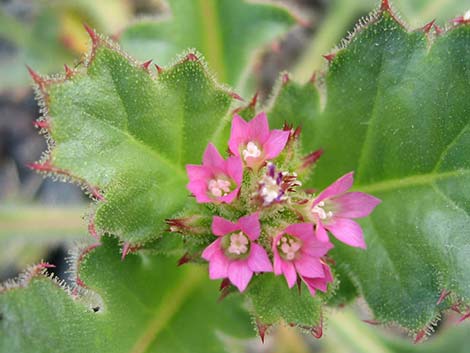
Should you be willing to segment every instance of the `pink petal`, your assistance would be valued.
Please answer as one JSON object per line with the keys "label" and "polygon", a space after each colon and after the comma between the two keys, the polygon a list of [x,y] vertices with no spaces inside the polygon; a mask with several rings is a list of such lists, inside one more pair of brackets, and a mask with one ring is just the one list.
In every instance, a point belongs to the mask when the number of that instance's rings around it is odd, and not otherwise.
{"label": "pink petal", "polygon": [[197,180],[195,181],[190,181],[187,185],[187,189],[196,197],[196,201],[199,203],[213,202],[213,198],[212,200],[207,194],[207,183],[204,181]]}
{"label": "pink petal", "polygon": [[273,256],[273,270],[275,275],[281,275],[282,273],[282,263],[283,261],[279,255],[277,251],[274,251]]}
{"label": "pink petal", "polygon": [[230,280],[239,290],[241,293],[245,290],[253,275],[253,273],[248,266],[247,261],[243,260],[236,261],[232,261],[229,266],[228,271],[228,276]]}
{"label": "pink petal", "polygon": [[212,174],[210,170],[206,167],[199,165],[186,165],[186,170],[190,181],[194,181],[198,180],[207,182],[211,177],[212,179]]}
{"label": "pink petal", "polygon": [[229,261],[222,252],[223,251],[216,251],[211,258],[209,264],[209,278],[212,279],[217,279],[226,278],[228,275],[228,271],[230,262]]}
{"label": "pink petal", "polygon": [[291,288],[295,285],[297,278],[297,276],[295,268],[293,263],[289,261],[283,261],[281,262],[282,272],[283,272],[285,277],[288,284],[288,287]]}
{"label": "pink petal", "polygon": [[294,264],[297,271],[301,276],[309,277],[313,278],[318,277],[324,277],[325,275],[322,265],[319,258],[315,258],[305,255],[294,261]]}
{"label": "pink petal", "polygon": [[214,173],[219,173],[224,171],[224,169],[225,161],[212,143],[209,143],[204,153],[203,160],[203,165],[208,167],[212,169]]}
{"label": "pink petal", "polygon": [[313,224],[309,223],[296,223],[298,224],[293,224],[287,227],[284,231],[284,233],[296,236],[302,240],[315,237],[314,236],[313,228]]}
{"label": "pink petal", "polygon": [[371,195],[365,193],[359,192],[349,192],[336,198],[334,198],[334,202],[338,205],[338,210],[335,214],[340,217],[349,218],[359,218],[368,216],[374,209],[377,205],[381,203],[381,200]]}
{"label": "pink petal", "polygon": [[266,159],[272,159],[276,157],[281,153],[285,146],[289,137],[290,133],[289,131],[277,130],[272,130],[268,139],[263,145],[263,149]]}
{"label": "pink petal", "polygon": [[348,245],[365,249],[366,246],[363,234],[362,229],[359,224],[352,220],[345,218],[341,218],[337,217],[339,218],[334,218],[332,222],[325,226],[337,239]]}
{"label": "pink petal", "polygon": [[333,244],[328,241],[324,242],[321,241],[314,238],[313,238],[304,242],[301,251],[306,254],[310,256],[316,257],[318,258],[324,256],[329,250],[333,248]]}
{"label": "pink petal", "polygon": [[325,273],[325,277],[323,278],[302,278],[306,284],[309,289],[310,293],[315,296],[315,289],[317,289],[323,292],[327,292],[327,284],[333,282],[333,278],[331,272],[331,270],[328,265],[323,264],[324,271]]}
{"label": "pink petal", "polygon": [[225,161],[226,171],[227,175],[238,185],[242,185],[241,184],[243,177],[243,163],[240,157],[230,157]]}
{"label": "pink petal", "polygon": [[223,218],[218,216],[214,216],[213,218],[212,227],[212,231],[214,235],[221,236],[228,234],[240,229],[239,225],[233,223]]}
{"label": "pink petal", "polygon": [[218,198],[219,201],[222,202],[229,204],[233,202],[233,200],[237,197],[239,193],[240,187],[235,188],[233,191],[226,195]]}
{"label": "pink petal", "polygon": [[205,249],[202,253],[201,257],[206,260],[209,261],[215,253],[216,252],[221,251],[221,247],[220,246],[221,238],[217,239],[208,246]]}
{"label": "pink petal", "polygon": [[249,141],[257,141],[261,146],[268,140],[269,136],[269,126],[266,114],[263,111],[259,114],[249,122]]}
{"label": "pink petal", "polygon": [[253,213],[253,214],[245,216],[240,218],[237,223],[242,231],[253,241],[257,239],[259,237],[261,229],[260,230],[260,225],[258,213]]}
{"label": "pink petal", "polygon": [[316,206],[317,204],[325,199],[330,198],[334,196],[339,195],[345,192],[351,188],[353,184],[354,177],[354,173],[350,172],[336,180],[335,182],[322,191],[314,201],[313,206]]}
{"label": "pink petal", "polygon": [[322,242],[329,242],[329,238],[327,232],[321,223],[319,222],[316,227],[316,235],[318,240]]}
{"label": "pink petal", "polygon": [[306,285],[312,297],[314,297],[316,294],[316,286],[311,283],[311,281],[314,279],[309,278],[301,277],[303,281]]}
{"label": "pink petal", "polygon": [[250,255],[248,259],[248,265],[250,269],[254,272],[273,272],[273,267],[266,252],[264,248],[259,245],[255,243],[251,243],[251,248]]}
{"label": "pink petal", "polygon": [[249,125],[244,119],[237,115],[235,115],[232,121],[230,138],[228,143],[230,151],[236,156],[240,156],[240,145],[245,145],[250,137],[249,134]]}

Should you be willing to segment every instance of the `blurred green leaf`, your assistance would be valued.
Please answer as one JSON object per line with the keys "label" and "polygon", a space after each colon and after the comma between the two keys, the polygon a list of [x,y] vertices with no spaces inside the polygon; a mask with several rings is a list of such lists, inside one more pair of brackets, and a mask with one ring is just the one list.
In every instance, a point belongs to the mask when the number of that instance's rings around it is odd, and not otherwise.
{"label": "blurred green leaf", "polygon": [[129,255],[122,262],[116,239],[103,238],[103,245],[93,250],[78,260],[79,276],[89,290],[81,291],[78,297],[72,297],[54,281],[37,273],[23,276],[20,286],[8,289],[0,295],[0,352],[40,353],[87,352],[130,352],[134,353],[153,352],[170,352],[219,353],[230,349],[220,339],[222,334],[248,338],[253,332],[247,313],[240,308],[240,297],[232,296],[220,303],[216,301],[217,296],[216,283],[208,281],[206,271],[195,266],[175,267],[176,259],[152,255]]}
{"label": "blurred green leaf", "polygon": [[295,22],[294,18],[286,9],[268,2],[260,3],[254,3],[243,0],[201,0],[197,1],[177,0],[168,0],[172,13],[159,20],[141,20],[131,25],[122,33],[121,42],[124,48],[139,59],[144,60],[155,59],[158,64],[165,66],[171,63],[175,55],[188,48],[195,48],[203,54],[216,74],[219,81],[227,83],[239,89],[247,75],[247,67],[252,63],[254,54],[275,39],[287,33]]}

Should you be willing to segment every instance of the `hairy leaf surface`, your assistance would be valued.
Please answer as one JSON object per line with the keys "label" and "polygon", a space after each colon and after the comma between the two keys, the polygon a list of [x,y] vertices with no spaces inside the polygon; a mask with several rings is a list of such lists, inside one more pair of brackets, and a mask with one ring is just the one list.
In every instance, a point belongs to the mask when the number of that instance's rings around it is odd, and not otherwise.
{"label": "hairy leaf surface", "polygon": [[[469,130],[470,116],[470,25],[462,25],[450,29],[435,38],[421,30],[408,32],[393,17],[388,9],[381,12],[356,34],[347,46],[337,52],[325,77],[326,105],[321,112],[311,109],[307,119],[300,119],[306,106],[311,106],[317,98],[304,99],[310,89],[308,85],[295,94],[300,103],[292,113],[282,111],[284,104],[280,103],[292,88],[288,86],[282,87],[272,110],[272,119],[278,125],[285,120],[304,126],[303,144],[307,152],[320,148],[325,151],[311,184],[318,188],[326,186],[345,173],[356,171],[356,190],[371,193],[384,200],[371,216],[362,221],[368,247],[367,251],[351,248],[337,242],[334,255],[339,267],[348,273],[373,310],[379,322],[396,322],[415,331],[431,322],[440,311],[459,298],[468,303],[470,299],[470,242],[468,236],[470,229],[470,177],[469,168],[470,134]],[[436,304],[443,288],[451,291],[455,295],[440,305]]]}
{"label": "hairy leaf surface", "polygon": [[205,270],[195,266],[175,267],[176,259],[163,257],[159,255],[131,254],[122,262],[116,239],[104,238],[104,244],[79,258],[79,277],[89,289],[77,297],[72,297],[54,281],[41,275],[26,276],[26,286],[9,289],[0,295],[0,352],[42,353],[83,352],[117,353],[172,352],[220,353],[230,348],[220,340],[225,335],[247,337],[253,333],[247,314],[240,308],[239,297],[231,296],[220,303],[217,302],[217,284],[208,280]]}
{"label": "hairy leaf surface", "polygon": [[206,72],[204,64],[192,53],[164,72],[155,77],[146,68],[123,55],[104,39],[96,38],[88,64],[65,79],[49,80],[39,84],[40,98],[46,107],[44,117],[50,127],[50,135],[53,140],[53,147],[43,164],[38,169],[67,176],[86,184],[91,191],[102,190],[104,200],[98,204],[94,219],[98,233],[109,232],[132,244],[145,241],[159,235],[164,225],[164,218],[179,210],[187,199],[185,163],[200,163],[205,146],[208,141],[216,142],[220,132],[227,122],[225,117],[232,100],[230,92],[218,86]]}

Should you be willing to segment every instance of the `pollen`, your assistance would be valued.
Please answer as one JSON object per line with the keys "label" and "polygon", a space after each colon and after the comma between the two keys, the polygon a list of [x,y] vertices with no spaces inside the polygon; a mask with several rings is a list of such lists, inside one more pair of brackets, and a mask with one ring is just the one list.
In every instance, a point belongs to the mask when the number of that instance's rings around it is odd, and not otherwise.
{"label": "pollen", "polygon": [[285,259],[290,261],[295,259],[296,256],[302,245],[298,240],[292,237],[285,235],[278,241],[278,248]]}
{"label": "pollen", "polygon": [[255,142],[251,141],[246,145],[246,148],[242,151],[243,157],[245,161],[250,157],[251,158],[257,158],[261,156],[261,151],[260,149]]}
{"label": "pollen", "polygon": [[239,255],[245,254],[248,250],[248,247],[249,241],[247,237],[243,232],[239,232],[239,233],[232,234],[230,237],[230,244],[227,250],[230,254]]}
{"label": "pollen", "polygon": [[315,217],[316,214],[321,220],[324,220],[333,216],[333,212],[331,211],[325,211],[324,206],[325,208],[325,203],[326,202],[322,201],[317,204],[317,205],[313,207],[312,212],[312,213]]}
{"label": "pollen", "polygon": [[222,179],[211,179],[208,184],[208,189],[212,195],[212,196],[217,197],[221,197],[226,195],[231,191],[230,188],[230,182],[226,180]]}

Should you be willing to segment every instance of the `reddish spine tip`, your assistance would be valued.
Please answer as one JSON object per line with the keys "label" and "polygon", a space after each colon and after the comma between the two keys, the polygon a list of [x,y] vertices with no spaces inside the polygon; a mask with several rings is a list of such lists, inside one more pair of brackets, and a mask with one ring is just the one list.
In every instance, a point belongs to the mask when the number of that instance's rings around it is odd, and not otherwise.
{"label": "reddish spine tip", "polygon": [[78,277],[77,277],[75,281],[78,286],[86,288],[87,287],[83,281]]}
{"label": "reddish spine tip", "polygon": [[441,292],[437,302],[436,301],[436,305],[439,305],[450,295],[451,291],[449,291],[444,288]]}
{"label": "reddish spine tip", "polygon": [[282,83],[283,85],[287,84],[290,80],[289,74],[288,73],[284,73],[282,76]]}
{"label": "reddish spine tip", "polygon": [[423,32],[428,34],[433,27],[435,23],[436,20],[434,18],[433,20],[424,26],[422,28]]}
{"label": "reddish spine tip", "polygon": [[106,200],[102,194],[101,194],[99,189],[96,187],[89,186],[90,192],[93,198],[100,201],[105,202]]}
{"label": "reddish spine tip", "polygon": [[234,92],[230,92],[231,97],[232,97],[237,100],[244,102],[244,99],[238,94]]}
{"label": "reddish spine tip", "polygon": [[88,231],[90,235],[96,239],[99,239],[99,237],[96,231],[95,222],[94,224],[94,219],[91,219],[88,225]]}
{"label": "reddish spine tip", "polygon": [[316,81],[317,77],[317,73],[315,72],[314,72],[309,80],[310,83],[314,84]]}
{"label": "reddish spine tip", "polygon": [[336,55],[335,53],[330,53],[332,54],[323,55],[324,58],[330,63],[335,59]]}
{"label": "reddish spine tip", "polygon": [[197,56],[195,56],[197,55],[193,53],[189,53],[189,55],[188,53],[185,59],[188,61],[190,61],[195,62],[199,60]]}
{"label": "reddish spine tip", "polygon": [[163,71],[163,68],[156,64],[155,63],[155,68],[156,68],[158,73],[160,74],[163,73],[164,69]]}
{"label": "reddish spine tip", "polygon": [[263,344],[265,340],[265,335],[267,330],[269,327],[269,325],[267,324],[262,323],[259,319],[256,319],[256,323],[258,331],[259,336]]}
{"label": "reddish spine tip", "polygon": [[365,319],[366,320],[361,320],[365,323],[367,323],[367,324],[376,326],[381,324],[380,322],[375,320],[371,320]]}
{"label": "reddish spine tip", "polygon": [[229,287],[231,284],[230,280],[228,278],[224,278],[221,282],[219,290],[221,291]]}
{"label": "reddish spine tip", "polygon": [[130,244],[129,242],[125,242],[123,246],[122,252],[121,261],[124,261],[126,256],[128,255],[130,248]]}
{"label": "reddish spine tip", "polygon": [[89,26],[85,23],[83,25],[85,29],[89,35],[91,39],[94,46],[95,46],[98,44],[99,40],[99,38],[96,32]]}
{"label": "reddish spine tip", "polygon": [[469,318],[470,318],[470,311],[468,311],[468,312],[459,318],[458,323],[459,324],[463,322]]}
{"label": "reddish spine tip", "polygon": [[50,268],[55,268],[56,266],[52,264],[50,264],[46,262],[42,262],[38,264],[37,267],[41,269]]}
{"label": "reddish spine tip", "polygon": [[436,24],[434,24],[434,29],[436,34],[439,35],[443,33],[443,29]]}
{"label": "reddish spine tip", "polygon": [[143,69],[148,70],[150,65],[152,62],[152,60],[149,60],[145,62],[142,64]]}
{"label": "reddish spine tip", "polygon": [[381,4],[380,9],[382,11],[391,11],[391,7],[389,1],[390,0],[381,0]]}
{"label": "reddish spine tip", "polygon": [[186,253],[178,260],[177,265],[177,266],[181,266],[189,262],[191,259],[190,255],[187,253]]}
{"label": "reddish spine tip", "polygon": [[27,167],[33,170],[38,171],[48,172],[52,171],[52,166],[48,163],[47,162],[43,164],[37,163],[30,163],[26,164]]}
{"label": "reddish spine tip", "polygon": [[323,329],[322,325],[320,325],[311,329],[311,333],[314,338],[318,339],[322,338],[323,334]]}
{"label": "reddish spine tip", "polygon": [[73,73],[72,69],[67,65],[65,63],[64,66],[66,78],[68,78],[72,77]]}
{"label": "reddish spine tip", "polygon": [[249,104],[249,107],[255,108],[256,107],[259,96],[259,91],[257,91],[252,98]]}
{"label": "reddish spine tip", "polygon": [[43,129],[49,129],[50,127],[49,122],[46,120],[36,120],[38,121],[34,121],[33,124],[35,127]]}
{"label": "reddish spine tip", "polygon": [[35,83],[41,86],[43,85],[45,81],[37,72],[33,70],[30,66],[26,65],[27,71],[28,69],[29,74]]}
{"label": "reddish spine tip", "polygon": [[415,344],[422,342],[425,337],[426,337],[426,332],[424,328],[423,330],[421,330],[417,333],[413,342]]}

